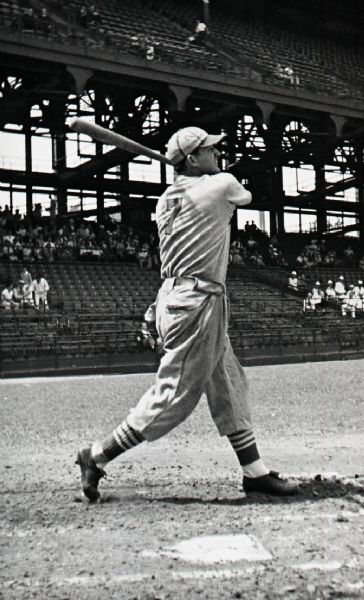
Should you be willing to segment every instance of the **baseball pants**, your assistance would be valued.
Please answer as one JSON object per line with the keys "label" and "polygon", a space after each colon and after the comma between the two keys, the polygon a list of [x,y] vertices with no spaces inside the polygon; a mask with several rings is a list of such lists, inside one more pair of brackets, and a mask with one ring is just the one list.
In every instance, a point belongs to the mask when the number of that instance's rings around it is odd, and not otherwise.
{"label": "baseball pants", "polygon": [[39,303],[40,304],[45,307],[48,307],[47,294],[47,292],[36,292],[35,290],[34,294],[35,302],[35,306],[38,307],[39,307]]}
{"label": "baseball pants", "polygon": [[243,369],[234,354],[227,334],[228,322],[228,301],[224,292],[224,287],[219,284],[193,279],[171,278],[165,280],[159,292],[156,303],[156,327],[164,346],[165,353],[162,358],[156,377],[155,383],[142,397],[127,417],[128,424],[148,441],[160,438],[184,421],[191,413],[198,403],[203,392],[206,392],[209,409],[220,434],[225,435],[238,431],[251,429],[252,425],[247,399],[248,393],[248,384]]}

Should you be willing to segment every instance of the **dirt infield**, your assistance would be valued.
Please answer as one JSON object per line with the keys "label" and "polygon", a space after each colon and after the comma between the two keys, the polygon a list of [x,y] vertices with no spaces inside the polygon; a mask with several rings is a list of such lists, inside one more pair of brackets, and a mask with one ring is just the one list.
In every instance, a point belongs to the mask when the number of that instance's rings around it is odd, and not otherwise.
{"label": "dirt infield", "polygon": [[[179,428],[154,444],[143,444],[108,466],[108,481],[102,481],[103,503],[88,507],[80,500],[78,468],[73,464],[78,445],[110,431],[153,380],[152,375],[10,380],[1,383],[1,465],[3,477],[1,511],[1,598],[53,600],[160,599],[303,599],[364,598],[364,418],[363,379],[364,360],[248,368],[247,372],[251,387],[251,399],[260,449],[267,464],[280,472],[292,474],[301,481],[301,494],[293,499],[246,498],[241,490],[241,471],[226,439],[218,437],[203,398],[195,413]],[[179,543],[195,537],[231,535],[232,542],[243,534],[261,544],[269,557],[262,560],[225,560],[200,553],[197,560],[179,554]]]}

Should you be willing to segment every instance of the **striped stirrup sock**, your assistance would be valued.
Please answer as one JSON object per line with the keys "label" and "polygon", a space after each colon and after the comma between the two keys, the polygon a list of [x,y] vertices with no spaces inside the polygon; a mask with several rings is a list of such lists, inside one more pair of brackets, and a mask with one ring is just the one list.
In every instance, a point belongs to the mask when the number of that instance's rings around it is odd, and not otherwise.
{"label": "striped stirrup sock", "polygon": [[109,462],[126,451],[136,446],[145,440],[143,436],[128,425],[127,421],[123,421],[113,432],[111,436],[102,442],[102,452]]}
{"label": "striped stirrup sock", "polygon": [[239,461],[242,466],[247,465],[254,462],[260,458],[260,456],[257,447],[253,430],[249,429],[250,430],[243,430],[227,435],[228,438],[236,454]]}

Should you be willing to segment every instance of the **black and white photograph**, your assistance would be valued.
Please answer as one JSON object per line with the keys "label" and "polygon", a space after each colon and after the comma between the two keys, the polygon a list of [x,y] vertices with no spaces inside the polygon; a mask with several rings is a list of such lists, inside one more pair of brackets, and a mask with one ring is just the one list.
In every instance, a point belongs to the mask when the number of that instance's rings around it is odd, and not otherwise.
{"label": "black and white photograph", "polygon": [[95,0],[0,0],[0,472],[0,600],[364,600],[364,2],[357,0]]}

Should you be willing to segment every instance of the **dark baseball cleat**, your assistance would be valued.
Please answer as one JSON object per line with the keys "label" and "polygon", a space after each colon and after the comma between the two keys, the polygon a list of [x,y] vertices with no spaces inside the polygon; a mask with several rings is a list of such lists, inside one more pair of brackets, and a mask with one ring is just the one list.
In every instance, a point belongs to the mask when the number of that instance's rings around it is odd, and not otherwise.
{"label": "dark baseball cleat", "polygon": [[277,472],[271,471],[268,475],[255,478],[243,477],[243,488],[246,494],[253,493],[260,493],[278,496],[285,496],[297,494],[299,491],[299,485],[293,482],[286,481],[282,478],[281,478]]}
{"label": "dark baseball cleat", "polygon": [[91,456],[91,448],[83,448],[78,451],[76,462],[80,467],[81,471],[81,476],[82,490],[84,495],[91,503],[96,502],[100,498],[100,494],[97,488],[99,483],[100,479],[106,477],[106,473],[102,469],[98,468]]}

